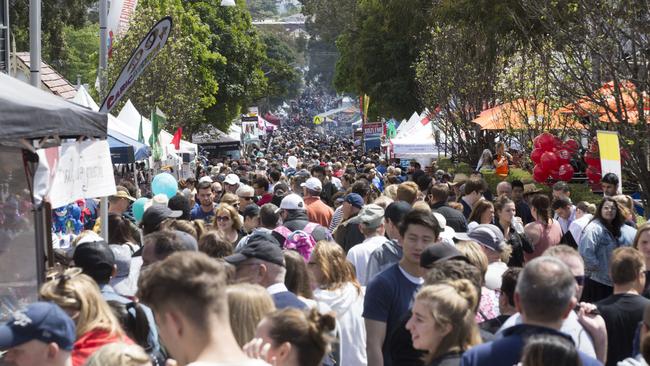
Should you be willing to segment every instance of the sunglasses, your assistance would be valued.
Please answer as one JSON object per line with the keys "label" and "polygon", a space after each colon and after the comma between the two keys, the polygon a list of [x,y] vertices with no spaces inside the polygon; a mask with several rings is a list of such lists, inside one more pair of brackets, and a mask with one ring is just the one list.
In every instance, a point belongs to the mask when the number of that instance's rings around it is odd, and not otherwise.
{"label": "sunglasses", "polygon": [[584,286],[585,280],[585,276],[574,276],[574,278],[577,284],[581,286]]}
{"label": "sunglasses", "polygon": [[253,200],[253,197],[240,197],[238,198],[243,199],[248,201]]}
{"label": "sunglasses", "polygon": [[231,220],[230,216],[216,216],[216,220],[218,221],[222,221],[223,222]]}

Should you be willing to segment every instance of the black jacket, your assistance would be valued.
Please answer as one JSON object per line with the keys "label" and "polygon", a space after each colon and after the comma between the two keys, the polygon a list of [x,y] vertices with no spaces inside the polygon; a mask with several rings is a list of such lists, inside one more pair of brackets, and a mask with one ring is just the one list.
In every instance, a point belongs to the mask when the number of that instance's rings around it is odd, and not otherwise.
{"label": "black jacket", "polygon": [[431,206],[433,212],[440,213],[446,220],[446,225],[452,228],[457,232],[467,232],[467,222],[465,217],[463,213],[449,206],[443,202],[439,202],[432,205]]}
{"label": "black jacket", "polygon": [[[283,226],[287,227],[290,231],[303,230],[309,222],[306,210],[288,210],[288,218],[284,221]],[[331,240],[331,235],[328,229],[320,225],[319,225],[311,232],[312,236],[316,242],[323,240]],[[279,242],[280,244],[284,244],[285,238],[279,233],[273,230],[272,234]]]}

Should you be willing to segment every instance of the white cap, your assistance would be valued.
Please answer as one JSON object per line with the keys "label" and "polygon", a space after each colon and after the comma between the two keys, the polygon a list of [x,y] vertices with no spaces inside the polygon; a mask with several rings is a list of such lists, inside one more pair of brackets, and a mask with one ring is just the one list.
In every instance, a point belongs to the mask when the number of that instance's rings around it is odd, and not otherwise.
{"label": "white cap", "polygon": [[213,183],[213,181],[211,177],[209,176],[204,176],[200,178],[198,182],[200,183],[205,182]]}
{"label": "white cap", "polygon": [[434,217],[435,217],[438,222],[441,229],[440,236],[442,238],[449,239],[452,240],[456,233],[454,229],[446,225],[446,221],[445,217],[441,214],[437,212],[433,212]]}
{"label": "white cap", "polygon": [[322,185],[321,181],[317,178],[312,177],[312,178],[307,179],[307,181],[306,181],[299,186],[301,186],[313,191],[321,191],[322,189]]}
{"label": "white cap", "polygon": [[279,209],[293,210],[305,210],[306,208],[303,199],[299,195],[295,194],[290,194],[286,196],[282,199]]}
{"label": "white cap", "polygon": [[236,185],[240,183],[240,181],[239,177],[235,174],[228,174],[225,179],[224,182],[224,183],[232,185]]}

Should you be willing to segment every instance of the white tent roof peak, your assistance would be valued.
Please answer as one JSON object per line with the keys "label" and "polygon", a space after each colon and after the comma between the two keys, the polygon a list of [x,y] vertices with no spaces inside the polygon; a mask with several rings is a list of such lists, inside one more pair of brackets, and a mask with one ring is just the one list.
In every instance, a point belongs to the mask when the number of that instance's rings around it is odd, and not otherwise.
{"label": "white tent roof peak", "polygon": [[83,85],[80,85],[74,97],[71,101],[74,103],[90,109],[94,111],[99,111],[99,107],[92,97]]}

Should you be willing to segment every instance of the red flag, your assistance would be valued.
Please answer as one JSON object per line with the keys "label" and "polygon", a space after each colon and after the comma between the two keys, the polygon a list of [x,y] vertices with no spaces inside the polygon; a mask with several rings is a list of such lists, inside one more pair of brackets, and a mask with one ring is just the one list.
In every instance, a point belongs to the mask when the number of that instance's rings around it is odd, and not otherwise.
{"label": "red flag", "polygon": [[182,127],[179,127],[173,136],[173,138],[171,142],[174,146],[176,150],[180,150],[180,143],[182,135]]}

